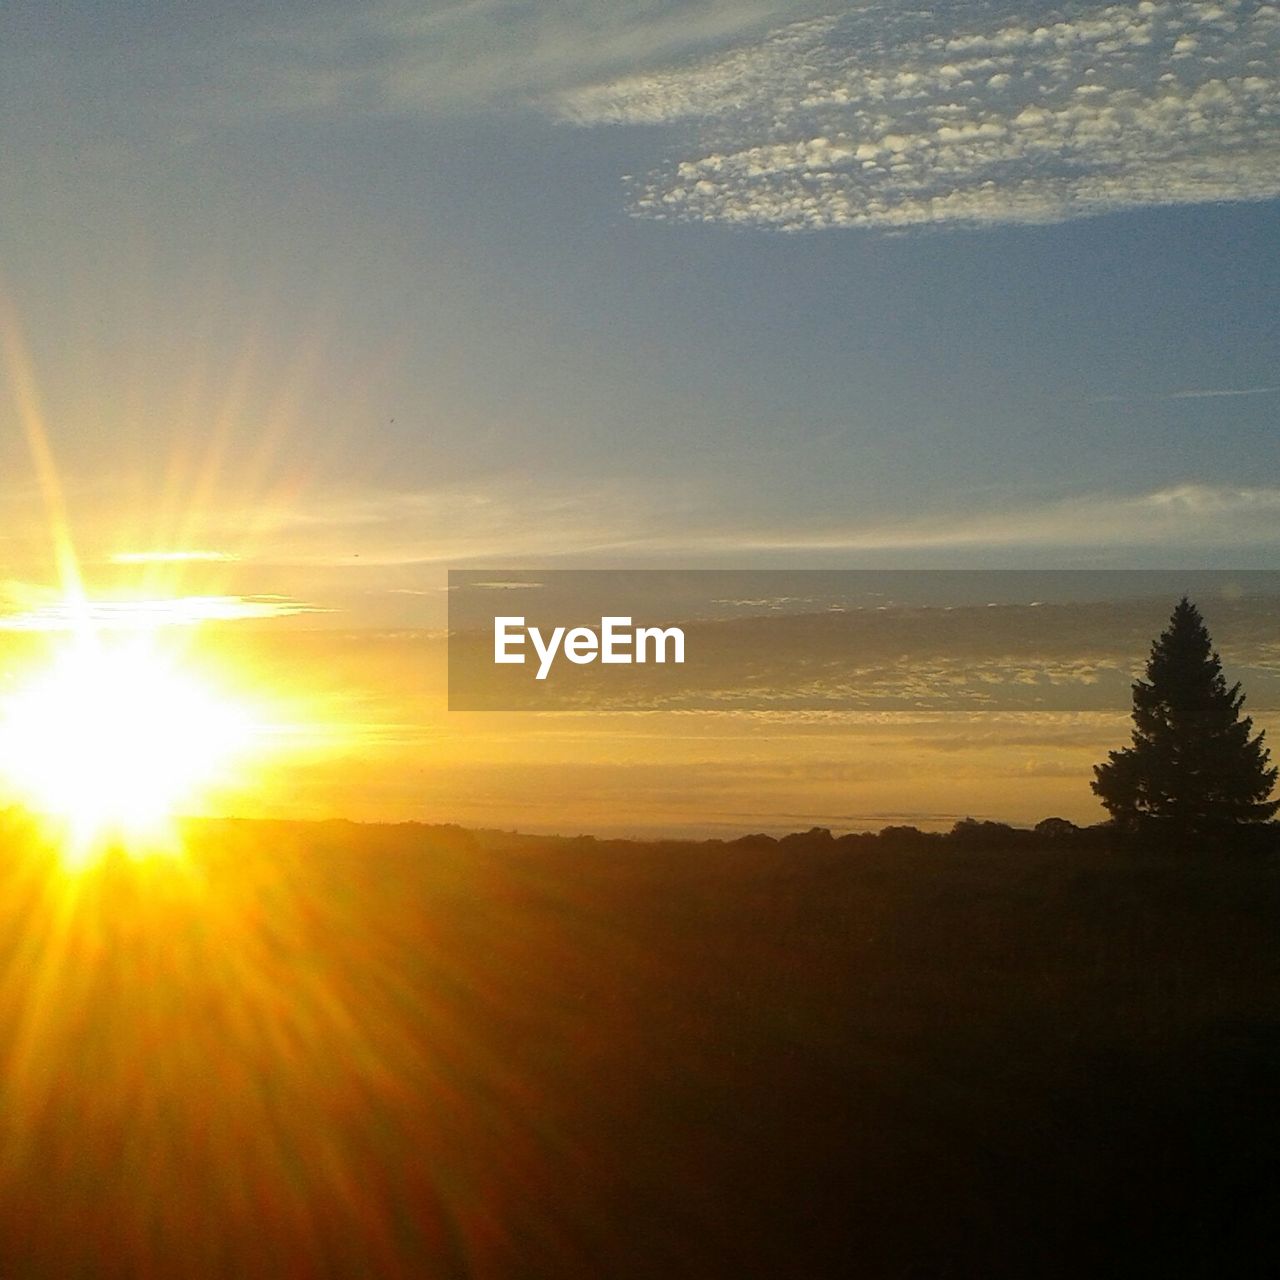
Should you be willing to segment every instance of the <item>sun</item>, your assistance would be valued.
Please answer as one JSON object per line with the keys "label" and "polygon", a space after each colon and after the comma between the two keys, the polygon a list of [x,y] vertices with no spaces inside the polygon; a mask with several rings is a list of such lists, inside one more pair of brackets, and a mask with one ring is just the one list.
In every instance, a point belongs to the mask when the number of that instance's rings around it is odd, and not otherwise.
{"label": "sun", "polygon": [[91,632],[70,638],[46,663],[0,699],[0,774],[31,808],[54,820],[63,830],[69,858],[82,861],[104,843],[115,841],[134,848],[160,846],[171,832],[176,815],[196,808],[215,788],[230,781],[261,729],[249,703],[182,659],[182,651],[164,647],[153,633],[112,638]]}

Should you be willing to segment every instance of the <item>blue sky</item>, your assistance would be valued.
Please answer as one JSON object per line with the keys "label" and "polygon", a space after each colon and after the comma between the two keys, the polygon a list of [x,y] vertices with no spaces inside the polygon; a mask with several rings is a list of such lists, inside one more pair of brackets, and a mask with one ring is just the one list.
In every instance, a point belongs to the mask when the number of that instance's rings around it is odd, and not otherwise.
{"label": "blue sky", "polygon": [[[1250,1],[1067,6],[950,4],[914,15],[882,4],[491,2],[430,5],[233,4],[202,14],[157,4],[8,5],[0,22],[0,136],[10,177],[0,198],[0,251],[10,324],[28,350],[81,555],[90,567],[121,553],[197,549],[235,558],[190,561],[192,582],[384,618],[460,563],[1267,565],[1280,547],[1280,361],[1280,8]],[[16,408],[6,404],[0,487],[17,530],[34,527],[42,511]],[[9,535],[10,592],[48,573],[39,535]]]}

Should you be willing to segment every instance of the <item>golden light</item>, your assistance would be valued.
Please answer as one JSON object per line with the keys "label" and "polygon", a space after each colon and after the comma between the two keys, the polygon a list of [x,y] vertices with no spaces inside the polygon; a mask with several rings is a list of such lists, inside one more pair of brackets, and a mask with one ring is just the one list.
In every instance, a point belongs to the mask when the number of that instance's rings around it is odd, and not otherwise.
{"label": "golden light", "polygon": [[167,843],[175,816],[198,807],[216,788],[230,782],[263,728],[247,701],[186,661],[177,645],[165,646],[160,632],[114,636],[88,631],[73,636],[40,667],[0,699],[0,774],[31,808],[53,819],[64,829],[67,857],[81,862],[110,840],[135,848],[157,848]]}

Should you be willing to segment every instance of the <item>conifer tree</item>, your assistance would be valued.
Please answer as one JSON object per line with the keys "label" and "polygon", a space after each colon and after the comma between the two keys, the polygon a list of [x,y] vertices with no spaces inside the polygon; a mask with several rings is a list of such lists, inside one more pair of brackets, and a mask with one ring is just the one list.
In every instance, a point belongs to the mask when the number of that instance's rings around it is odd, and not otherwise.
{"label": "conifer tree", "polygon": [[1280,807],[1280,801],[1268,800],[1279,771],[1270,765],[1263,732],[1252,737],[1252,720],[1240,714],[1244,698],[1238,682],[1229,689],[1200,612],[1184,595],[1174,611],[1169,626],[1153,644],[1144,679],[1133,683],[1132,746],[1109,753],[1108,761],[1095,767],[1092,788],[1121,829],[1135,831],[1159,826],[1178,836],[1221,833],[1270,819]]}

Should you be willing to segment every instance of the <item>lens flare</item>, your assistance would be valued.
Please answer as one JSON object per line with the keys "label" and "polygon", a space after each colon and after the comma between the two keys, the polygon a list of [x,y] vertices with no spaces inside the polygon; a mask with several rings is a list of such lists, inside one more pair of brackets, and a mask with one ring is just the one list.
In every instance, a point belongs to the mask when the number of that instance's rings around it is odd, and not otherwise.
{"label": "lens flare", "polygon": [[64,828],[69,860],[82,862],[109,840],[134,848],[163,846],[178,813],[196,807],[217,787],[229,782],[262,728],[248,702],[224,689],[211,676],[183,663],[180,649],[166,650],[154,633],[114,640],[91,633],[76,636],[0,700],[0,774],[29,806]]}

